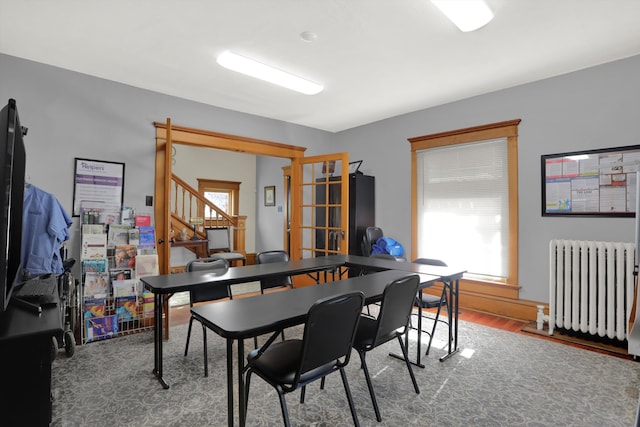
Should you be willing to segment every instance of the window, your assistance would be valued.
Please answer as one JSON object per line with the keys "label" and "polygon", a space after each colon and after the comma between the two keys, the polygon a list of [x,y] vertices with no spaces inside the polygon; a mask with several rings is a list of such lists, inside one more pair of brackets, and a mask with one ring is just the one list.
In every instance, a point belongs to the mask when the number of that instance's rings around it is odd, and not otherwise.
{"label": "window", "polygon": [[415,257],[442,259],[449,264],[465,266],[469,276],[482,280],[513,284],[517,283],[517,130],[518,120],[409,139],[412,149],[414,209],[413,218],[414,240],[412,250]]}
{"label": "window", "polygon": [[[231,192],[225,191],[205,191],[203,194],[204,197],[211,202],[216,205],[226,213],[231,213],[229,208],[232,197]],[[211,209],[205,205],[205,217],[211,217]]]}
{"label": "window", "polygon": [[[198,190],[200,194],[230,216],[238,215],[239,207],[239,199],[240,183],[236,182],[215,180],[198,179]],[[204,206],[204,218],[206,219],[217,216],[208,206]]]}

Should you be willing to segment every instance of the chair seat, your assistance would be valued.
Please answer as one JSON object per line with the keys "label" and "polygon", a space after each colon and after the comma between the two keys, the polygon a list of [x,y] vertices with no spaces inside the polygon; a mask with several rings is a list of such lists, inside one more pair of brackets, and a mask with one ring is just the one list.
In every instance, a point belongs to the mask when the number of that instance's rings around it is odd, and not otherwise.
{"label": "chair seat", "polygon": [[368,348],[372,346],[375,338],[375,334],[377,326],[377,319],[366,316],[361,316],[359,321],[353,346],[356,348]]}
{"label": "chair seat", "polygon": [[302,346],[302,340],[296,339],[274,343],[259,357],[259,348],[250,352],[247,357],[248,361],[253,363],[256,370],[264,373],[268,373],[268,377],[276,382],[290,384],[293,382],[296,370],[300,364],[300,358]]}
{"label": "chair seat", "polygon": [[377,345],[394,339],[397,336],[396,329],[387,334],[378,334],[376,337],[376,330],[378,326],[377,319],[371,317],[367,315],[363,315],[360,319],[357,329],[353,347],[357,349],[369,349],[374,345],[374,341],[377,337]]}
{"label": "chair seat", "polygon": [[[269,380],[282,384],[292,384],[297,370],[300,365],[300,358],[302,354],[302,340],[298,339],[293,339],[271,344],[265,352],[258,358],[259,349],[252,350],[247,357],[249,362],[253,362],[254,370],[269,378]],[[331,362],[305,373],[300,376],[300,383],[304,384],[310,379],[314,379],[334,371],[335,361]]]}
{"label": "chair seat", "polygon": [[423,293],[421,298],[417,296],[414,305],[418,307],[422,307],[423,309],[436,308],[441,305],[441,298],[438,296],[426,293]]}
{"label": "chair seat", "polygon": [[241,260],[245,260],[245,256],[244,255],[240,253],[228,252],[222,252],[218,253],[214,253],[210,255],[210,258],[223,259],[230,261]]}

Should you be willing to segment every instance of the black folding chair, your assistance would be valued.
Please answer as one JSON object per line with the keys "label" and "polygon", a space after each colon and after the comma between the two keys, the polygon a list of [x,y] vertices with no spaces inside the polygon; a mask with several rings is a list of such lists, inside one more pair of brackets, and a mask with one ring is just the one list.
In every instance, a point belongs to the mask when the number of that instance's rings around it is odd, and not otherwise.
{"label": "black folding chair", "polygon": [[[426,333],[430,337],[425,355],[429,354],[430,349],[438,322],[444,323],[449,328],[449,322],[442,319],[440,315],[443,307],[449,312],[450,308],[447,296],[447,287],[444,285],[440,296],[424,293],[419,293],[417,294],[414,306],[421,308],[422,317],[418,319],[418,324],[417,328],[418,333]],[[447,267],[446,263],[438,259],[418,258],[412,262],[421,264]],[[433,325],[431,331],[423,330],[422,327],[422,318],[433,320]],[[424,310],[437,308],[436,314],[433,318]],[[449,329],[449,346],[452,340],[450,327]]]}
{"label": "black folding chair", "polygon": [[377,421],[382,421],[366,361],[366,353],[387,342],[396,338],[399,344],[416,393],[420,393],[407,353],[407,350],[402,338],[406,331],[419,283],[419,276],[412,275],[396,280],[388,284],[384,290],[379,315],[374,319],[365,315],[361,316],[353,346],[358,351],[375,412]]}
{"label": "black folding chair", "polygon": [[[223,287],[216,286],[210,288],[198,289],[190,291],[190,308],[196,303],[211,301],[227,298],[231,298],[231,294],[227,286]],[[226,272],[229,266],[226,260],[222,259],[204,258],[191,260],[185,267],[186,272],[195,271],[215,271]],[[203,335],[204,357],[204,367],[205,377],[208,376],[208,367],[207,350],[206,329],[203,323],[202,325]],[[188,333],[185,348],[184,356],[187,356],[188,351],[193,320],[198,320],[192,315],[189,320]]]}
{"label": "black folding chair", "polygon": [[[283,250],[273,250],[271,251],[267,251],[261,252],[256,255],[256,260],[258,264],[262,264],[280,262],[289,262],[289,256],[287,252]],[[291,277],[287,275],[288,276],[282,276],[260,280],[261,289],[261,293],[264,293],[264,290],[278,288],[292,288],[293,286]]]}
{"label": "black folding chair", "polygon": [[365,298],[360,291],[336,296],[317,301],[309,310],[302,339],[294,339],[273,343],[278,334],[274,334],[264,346],[251,352],[248,356],[248,361],[245,386],[245,402],[248,402],[251,374],[256,374],[276,389],[278,394],[285,427],[290,425],[285,395],[302,387],[300,401],[304,404],[304,393],[306,385],[336,371],[340,372],[354,423],[358,427],[359,423],[344,368],[348,364],[356,329]]}

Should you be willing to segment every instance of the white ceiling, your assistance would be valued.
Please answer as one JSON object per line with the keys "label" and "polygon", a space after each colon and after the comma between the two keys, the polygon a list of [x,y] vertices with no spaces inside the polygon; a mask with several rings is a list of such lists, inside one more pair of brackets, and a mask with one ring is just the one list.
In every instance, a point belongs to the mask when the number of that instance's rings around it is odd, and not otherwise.
{"label": "white ceiling", "polygon": [[[462,33],[427,0],[17,0],[0,0],[0,52],[207,104],[334,132],[406,113],[640,54],[640,0],[486,0],[495,14],[494,21],[472,33]],[[216,54],[228,49],[324,84],[325,90],[317,95],[302,95],[226,70],[215,63]],[[310,43],[299,37],[304,30],[317,33],[317,39]]]}

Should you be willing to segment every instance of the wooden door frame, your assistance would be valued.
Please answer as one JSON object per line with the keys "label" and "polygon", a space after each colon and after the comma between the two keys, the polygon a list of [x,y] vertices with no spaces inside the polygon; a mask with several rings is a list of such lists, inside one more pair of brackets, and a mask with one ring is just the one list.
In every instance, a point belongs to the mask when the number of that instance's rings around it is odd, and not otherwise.
{"label": "wooden door frame", "polygon": [[[276,142],[220,133],[193,128],[172,125],[169,117],[166,123],[160,122],[154,122],[156,132],[155,201],[154,213],[156,228],[157,248],[161,274],[169,274],[168,255],[171,246],[163,243],[169,241],[168,219],[169,215],[167,177],[171,175],[171,155],[166,149],[167,145],[177,144],[197,147],[218,149],[256,155],[293,159],[303,157],[307,147],[295,146]],[[167,136],[169,140],[169,144],[167,144]]]}

